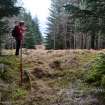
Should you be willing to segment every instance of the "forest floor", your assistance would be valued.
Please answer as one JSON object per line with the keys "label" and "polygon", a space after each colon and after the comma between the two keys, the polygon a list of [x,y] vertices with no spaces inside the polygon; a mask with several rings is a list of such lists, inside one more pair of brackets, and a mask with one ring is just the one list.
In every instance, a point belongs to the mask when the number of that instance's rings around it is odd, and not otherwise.
{"label": "forest floor", "polygon": [[[7,74],[6,73],[0,76],[2,82],[9,85],[12,86],[12,91],[11,89],[12,95],[12,100],[16,101],[17,99],[19,103],[16,103],[16,105],[105,105],[99,97],[97,96],[98,88],[95,87],[86,83],[84,80],[86,74],[93,64],[96,57],[99,53],[105,53],[105,50],[95,51],[97,50],[36,50],[32,49],[32,50],[23,49],[23,67],[26,73],[28,74],[30,81],[25,81],[23,88],[18,86],[19,80],[19,57],[16,57],[12,55],[6,56],[2,56],[0,59],[0,64],[2,63],[8,66],[7,69],[8,69]],[[9,54],[11,54],[11,51],[5,51]],[[5,74],[7,77],[5,80]],[[10,79],[9,80],[9,81],[6,80]],[[5,98],[5,93],[4,96]]]}

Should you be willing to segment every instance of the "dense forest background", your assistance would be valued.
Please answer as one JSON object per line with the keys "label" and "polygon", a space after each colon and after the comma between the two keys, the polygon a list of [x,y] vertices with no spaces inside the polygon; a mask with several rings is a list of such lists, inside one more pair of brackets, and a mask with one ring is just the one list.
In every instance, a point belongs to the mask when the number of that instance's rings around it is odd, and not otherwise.
{"label": "dense forest background", "polygon": [[104,14],[105,8],[105,1],[103,0],[51,0],[52,2],[50,10],[50,15],[48,19],[48,26],[46,40],[47,38],[47,48],[50,49],[89,49],[101,49],[105,48],[105,12]]}
{"label": "dense forest background", "polygon": [[21,21],[21,20],[25,21],[25,23],[27,27],[27,31],[24,40],[24,46],[22,47],[29,48],[35,48],[35,45],[43,44],[44,43],[45,44],[47,49],[104,49],[105,47],[105,17],[105,12],[104,14],[105,8],[105,1],[103,0],[55,0],[51,0],[51,7],[49,8],[50,14],[48,18],[46,33],[46,37],[43,42],[42,32],[41,34],[39,22],[37,17],[36,15],[33,19],[30,13],[25,10],[22,6],[20,1],[14,0],[7,0],[5,1],[0,1],[1,6],[0,11],[0,48],[15,48],[15,41],[11,35],[11,32],[15,24],[15,21]]}

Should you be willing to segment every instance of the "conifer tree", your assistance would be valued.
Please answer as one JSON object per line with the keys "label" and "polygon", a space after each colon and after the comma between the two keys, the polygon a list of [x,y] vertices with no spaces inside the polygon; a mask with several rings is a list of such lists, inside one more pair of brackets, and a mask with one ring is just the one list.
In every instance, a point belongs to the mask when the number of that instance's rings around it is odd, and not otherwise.
{"label": "conifer tree", "polygon": [[17,7],[15,6],[16,0],[0,0],[0,56],[1,54],[1,50],[2,46],[3,38],[6,32],[7,34],[8,30],[8,26],[7,22],[6,22],[2,19],[5,17],[10,17],[14,15],[17,15],[19,12],[21,8],[19,7]]}
{"label": "conifer tree", "polygon": [[25,12],[27,11],[22,11],[20,14],[20,19],[23,19],[24,20],[27,27],[27,31],[24,37],[24,47],[27,48],[35,48],[35,45],[41,44],[42,42],[42,35],[40,31],[39,23],[38,22],[38,18],[36,17],[33,19],[30,13]]}

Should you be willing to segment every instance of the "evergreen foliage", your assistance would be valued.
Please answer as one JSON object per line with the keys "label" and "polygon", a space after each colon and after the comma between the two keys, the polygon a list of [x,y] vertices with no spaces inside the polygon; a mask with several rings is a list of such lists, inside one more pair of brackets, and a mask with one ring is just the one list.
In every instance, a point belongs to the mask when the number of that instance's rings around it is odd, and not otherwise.
{"label": "evergreen foliage", "polygon": [[18,7],[15,6],[16,0],[1,0],[0,3],[0,19],[4,17],[9,17],[10,16],[17,15],[18,14],[20,9],[22,8]]}
{"label": "evergreen foliage", "polygon": [[79,48],[82,49],[96,49],[105,48],[105,29],[104,31],[105,25],[105,12],[104,14],[105,8],[105,1],[103,0],[65,0],[67,1],[61,0],[52,0],[51,8],[50,11],[50,15],[48,19],[48,31],[46,39],[47,40],[46,43],[47,48],[62,49],[68,48],[73,49]]}
{"label": "evergreen foliage", "polygon": [[30,13],[25,12],[27,11],[22,11],[19,17],[21,19],[25,21],[27,27],[27,31],[24,38],[24,47],[26,48],[30,48],[28,49],[33,48],[35,48],[35,45],[41,44],[42,42],[42,35],[40,31],[38,20],[38,18],[36,17],[33,19]]}
{"label": "evergreen foliage", "polygon": [[[75,18],[75,22],[77,20],[79,21],[79,25],[76,25],[76,29],[80,32],[84,32],[86,33],[90,32],[91,34],[91,48],[94,49],[96,48],[97,50],[98,46],[97,47],[98,43],[98,41],[97,43],[99,35],[101,35],[105,34],[104,28],[105,24],[104,25],[105,21],[104,23],[105,19],[104,18],[105,16],[104,11],[105,9],[104,4],[105,6],[105,1],[103,0],[80,0],[79,4],[76,6],[72,4],[67,5],[65,6],[65,10],[71,14],[72,14],[73,18]],[[97,44],[95,48],[95,43]],[[77,21],[76,24],[78,24]]]}
{"label": "evergreen foliage", "polygon": [[63,42],[64,36],[62,34],[64,33],[61,31],[64,31],[60,28],[63,28],[63,24],[61,23],[62,15],[62,8],[63,4],[62,0],[57,1],[59,0],[52,0],[51,8],[50,11],[50,15],[48,19],[49,23],[48,21],[48,30],[47,28],[48,32],[46,38],[47,42],[46,40],[46,47],[49,49],[63,49],[64,47],[64,43]]}
{"label": "evergreen foliage", "polygon": [[94,66],[93,64],[91,70],[89,70],[89,71],[86,75],[86,81],[89,83],[93,84],[97,86],[101,86],[105,87],[105,54],[104,53],[100,53],[102,54],[99,54],[99,57],[98,55],[95,61]]}
{"label": "evergreen foliage", "polygon": [[2,45],[1,45],[3,41],[3,38],[6,32],[7,34],[8,30],[8,25],[6,21],[2,19],[5,17],[10,17],[14,15],[17,15],[19,12],[21,8],[16,6],[15,7],[16,0],[1,0],[0,3],[0,55],[1,53],[1,49]]}
{"label": "evergreen foliage", "polygon": [[33,20],[33,26],[35,30],[35,44],[38,45],[42,43],[42,36],[39,25],[39,21],[37,17],[37,15]]}

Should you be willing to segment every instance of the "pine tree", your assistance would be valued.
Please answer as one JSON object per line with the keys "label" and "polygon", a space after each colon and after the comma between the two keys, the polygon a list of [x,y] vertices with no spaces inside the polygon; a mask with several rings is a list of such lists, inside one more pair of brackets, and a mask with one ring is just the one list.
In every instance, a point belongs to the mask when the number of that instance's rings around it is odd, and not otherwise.
{"label": "pine tree", "polygon": [[42,42],[42,35],[39,28],[38,18],[36,17],[33,19],[30,13],[25,12],[27,11],[22,11],[19,17],[21,18],[19,19],[23,19],[25,22],[27,26],[27,31],[24,38],[24,47],[27,48],[35,48],[35,45],[43,43]]}
{"label": "pine tree", "polygon": [[[50,15],[48,19],[48,32],[46,38],[46,44],[47,48],[52,49],[59,49],[70,48],[74,49],[79,48],[84,49],[88,49],[93,48],[91,49],[105,48],[105,29],[104,31],[105,25],[105,12],[104,14],[105,8],[105,1],[103,0],[52,0],[51,8],[50,11]],[[64,8],[62,7],[65,7],[65,11],[64,13]]]}
{"label": "pine tree", "polygon": [[[103,48],[105,47],[105,46],[103,47],[104,46],[100,46],[99,40],[100,36],[101,35],[105,33],[104,29],[103,31],[105,24],[104,25],[105,18],[104,20],[105,14],[104,15],[105,6],[104,8],[105,2],[104,0],[80,0],[79,3],[79,5],[78,6],[73,4],[66,5],[66,8],[65,8],[67,12],[68,10],[69,14],[72,14],[74,19],[75,19],[75,23],[77,19],[79,20],[79,24],[78,26],[80,27],[76,27],[79,33],[80,32],[85,33],[89,33],[88,35],[90,34],[91,38],[90,45],[91,43],[91,48],[94,49],[100,48],[99,47],[99,46]],[[104,43],[104,41],[101,42]]]}
{"label": "pine tree", "polygon": [[42,35],[40,31],[39,22],[37,16],[33,19],[33,27],[35,31],[35,44],[37,45],[42,44],[43,40]]}
{"label": "pine tree", "polygon": [[0,3],[0,7],[1,5],[0,10],[0,19],[4,17],[9,17],[10,16],[17,15],[19,13],[20,7],[16,7],[14,4],[16,3],[16,0],[1,0]]}
{"label": "pine tree", "polygon": [[[25,40],[24,44],[25,46],[23,47],[28,48],[34,48],[35,46],[35,35],[34,37],[35,31],[33,25],[33,21],[30,13],[26,13],[25,11],[23,18],[24,22],[25,21],[27,28],[27,32],[26,32],[24,40]],[[23,16],[23,13],[22,14]]]}
{"label": "pine tree", "polygon": [[62,15],[62,10],[64,1],[62,0],[57,1],[59,0],[52,0],[51,8],[50,11],[50,15],[48,19],[48,32],[46,38],[47,42],[46,40],[46,47],[49,48],[60,49],[64,48],[64,43],[61,42],[64,42],[64,36],[62,35],[63,31],[62,33],[63,24],[62,21],[63,23],[62,19],[63,13]]}
{"label": "pine tree", "polygon": [[6,32],[7,34],[8,30],[8,26],[7,22],[4,22],[6,21],[2,19],[5,17],[10,17],[14,15],[17,15],[19,12],[21,8],[19,7],[17,7],[15,6],[16,0],[1,0],[0,3],[0,56],[1,54],[1,48],[2,46],[1,45],[3,41],[3,38]]}

